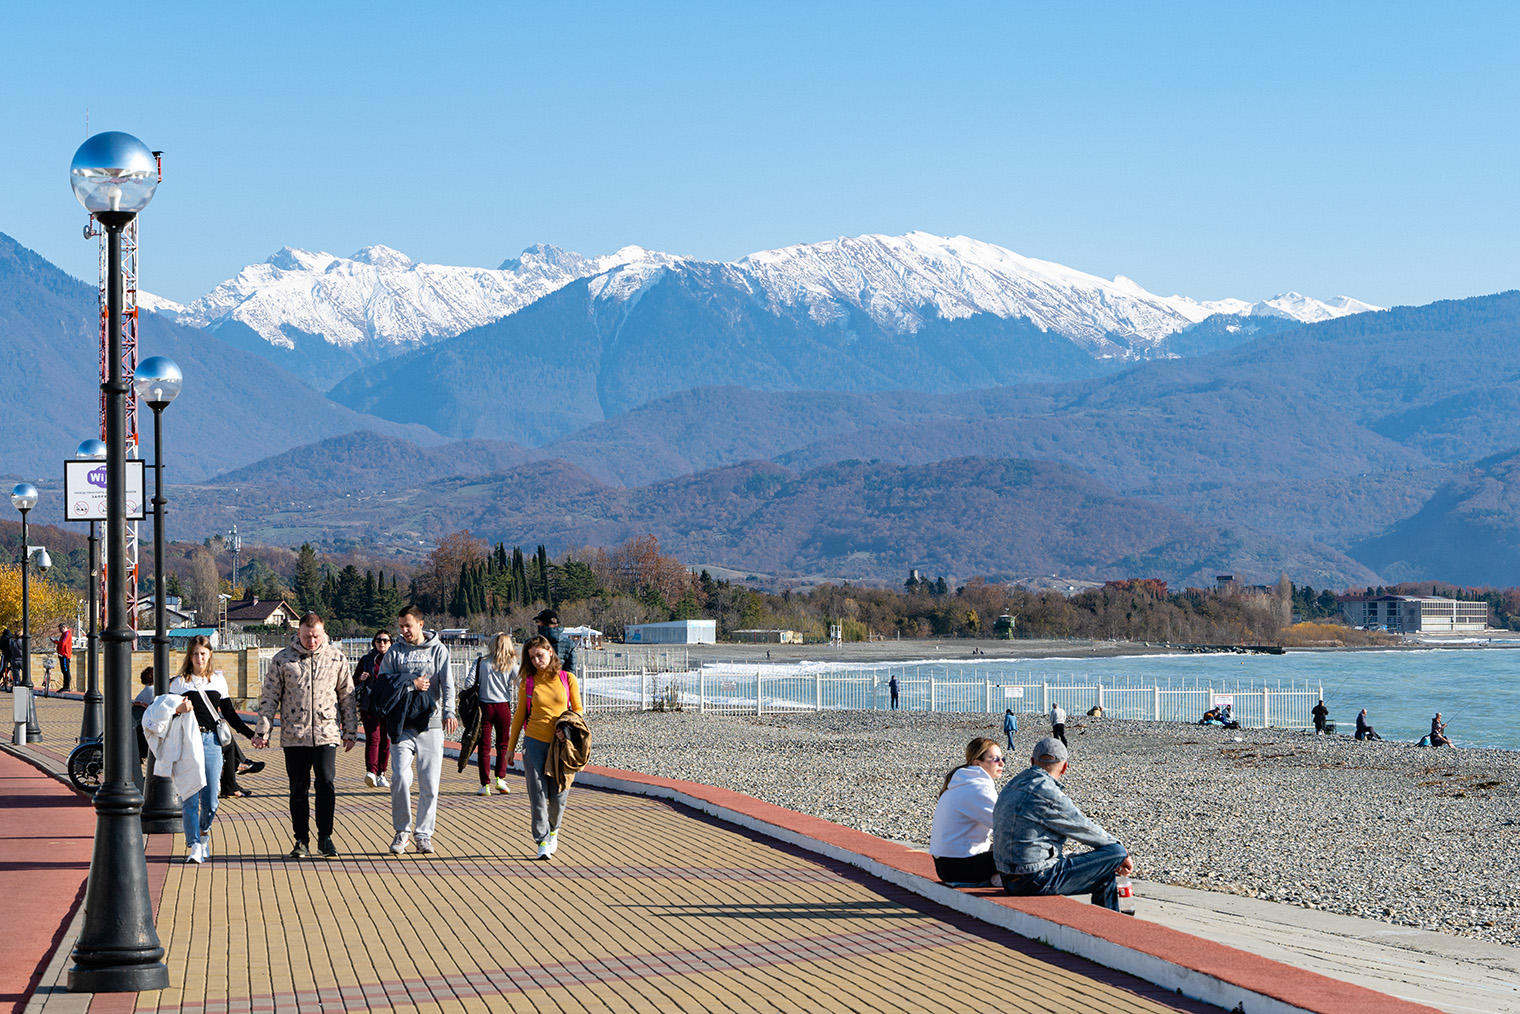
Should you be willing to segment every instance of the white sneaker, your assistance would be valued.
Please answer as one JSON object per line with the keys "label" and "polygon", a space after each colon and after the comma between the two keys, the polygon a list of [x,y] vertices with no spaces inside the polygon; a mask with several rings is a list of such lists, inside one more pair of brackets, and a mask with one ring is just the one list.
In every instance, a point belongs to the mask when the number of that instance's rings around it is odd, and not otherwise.
{"label": "white sneaker", "polygon": [[430,836],[426,835],[418,834],[415,839],[416,846],[419,852],[425,854],[433,854],[435,850],[431,842]]}
{"label": "white sneaker", "polygon": [[492,795],[493,787],[490,783],[483,785],[476,791],[475,795],[486,796]]}
{"label": "white sneaker", "polygon": [[394,839],[389,849],[390,853],[400,855],[406,852],[409,845],[411,836],[409,832],[404,831],[396,834]]}
{"label": "white sneaker", "polygon": [[190,846],[187,853],[185,861],[187,863],[201,864],[205,861],[205,857],[203,853],[203,846],[198,843]]}
{"label": "white sneaker", "polygon": [[211,857],[210,837],[209,830],[199,846],[202,862],[209,861]]}
{"label": "white sneaker", "polygon": [[388,779],[384,774],[378,775],[378,787],[385,788],[389,788],[391,784]]}
{"label": "white sneaker", "polygon": [[504,778],[497,777],[494,782],[496,790],[501,794],[508,794],[510,789]]}
{"label": "white sneaker", "polygon": [[550,832],[546,840],[547,851],[547,855],[551,856],[557,851],[558,843],[557,830]]}
{"label": "white sneaker", "polygon": [[364,782],[367,787],[373,788],[377,788],[379,784],[377,776],[375,773],[367,771],[364,777]]}
{"label": "white sneaker", "polygon": [[541,860],[550,858],[551,852],[549,846],[549,840],[545,839],[537,844],[537,853],[536,858]]}

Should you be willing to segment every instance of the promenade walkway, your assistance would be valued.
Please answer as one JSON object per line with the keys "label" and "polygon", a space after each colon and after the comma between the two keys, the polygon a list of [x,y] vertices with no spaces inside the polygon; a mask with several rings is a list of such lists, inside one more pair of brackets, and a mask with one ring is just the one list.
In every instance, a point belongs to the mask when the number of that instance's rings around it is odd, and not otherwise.
{"label": "promenade walkway", "polygon": [[[133,997],[65,993],[69,938],[35,979],[27,1011],[60,1014],[137,1010],[204,1014],[367,1009],[419,1011],[935,1011],[965,1008],[1036,1012],[1140,1012],[1217,1010],[942,906],[858,868],[668,801],[576,784],[555,860],[532,860],[525,795],[475,797],[476,775],[446,767],[434,856],[389,857],[388,793],[363,787],[360,753],[339,754],[338,860],[292,861],[280,754],[263,774],[246,779],[256,796],[222,802],[209,865],[185,865],[180,837],[154,836],[148,849],[158,931],[168,954],[171,988]],[[0,867],[0,889],[10,898],[24,891],[50,940],[66,924],[83,878],[79,858],[33,826],[6,842],[17,868]],[[26,752],[56,764],[78,728],[78,704],[44,701],[38,712],[50,740]],[[92,816],[57,783],[25,789],[51,809]],[[1337,1010],[1427,1011],[1361,990]],[[16,760],[0,755],[0,784],[8,806],[13,788],[25,781]],[[1019,903],[1038,914],[1093,911],[1059,898]],[[1092,914],[1141,937],[1169,931],[1099,911]],[[61,880],[55,889],[35,889],[41,870]],[[839,828],[838,842],[867,838]]]}

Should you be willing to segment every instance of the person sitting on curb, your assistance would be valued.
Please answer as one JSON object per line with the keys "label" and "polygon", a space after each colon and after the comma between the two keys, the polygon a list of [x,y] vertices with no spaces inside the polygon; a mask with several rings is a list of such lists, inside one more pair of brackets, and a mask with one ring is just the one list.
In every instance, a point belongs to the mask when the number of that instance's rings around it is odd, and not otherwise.
{"label": "person sitting on curb", "polygon": [[[1046,737],[1034,745],[1030,767],[1016,775],[1001,791],[994,811],[993,856],[1006,892],[1014,896],[1090,894],[1092,904],[1119,911],[1116,877],[1130,875],[1135,865],[1121,842],[1083,814],[1058,784],[1069,767],[1069,753],[1065,745],[1053,737]],[[1068,838],[1093,847],[1093,851],[1074,856],[1064,855],[1064,844]]]}
{"label": "person sitting on curb", "polygon": [[992,820],[997,798],[995,781],[1004,772],[1004,750],[991,739],[978,736],[967,744],[964,764],[947,772],[932,817],[929,851],[940,880],[951,887],[1001,885],[991,854]]}

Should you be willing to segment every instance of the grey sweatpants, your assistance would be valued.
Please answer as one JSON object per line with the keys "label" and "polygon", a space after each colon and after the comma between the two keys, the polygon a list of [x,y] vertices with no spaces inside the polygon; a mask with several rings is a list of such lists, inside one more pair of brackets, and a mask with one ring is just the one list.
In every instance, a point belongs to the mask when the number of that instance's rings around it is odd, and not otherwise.
{"label": "grey sweatpants", "polygon": [[419,797],[415,831],[416,835],[431,837],[434,830],[438,795],[443,759],[444,731],[440,728],[418,733],[407,732],[392,744],[391,753],[392,776],[391,793],[393,828],[398,834],[409,829],[412,823],[410,791],[412,784],[412,763],[415,756],[419,782]]}
{"label": "grey sweatpants", "polygon": [[522,739],[527,793],[530,804],[532,836],[535,843],[542,843],[552,831],[557,832],[560,828],[567,791],[558,791],[555,783],[543,774],[549,744],[524,735]]}

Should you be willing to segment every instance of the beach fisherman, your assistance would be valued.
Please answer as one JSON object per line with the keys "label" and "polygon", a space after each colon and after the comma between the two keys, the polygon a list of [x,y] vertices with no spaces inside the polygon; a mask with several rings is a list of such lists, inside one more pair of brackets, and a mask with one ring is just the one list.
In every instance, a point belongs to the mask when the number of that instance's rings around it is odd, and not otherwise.
{"label": "beach fisherman", "polygon": [[1375,740],[1379,741],[1383,738],[1378,735],[1368,719],[1367,711],[1364,707],[1357,715],[1355,739],[1359,741],[1364,740]]}
{"label": "beach fisherman", "polygon": [[[1326,734],[1326,724],[1329,712],[1322,698],[1321,698],[1311,712],[1313,716],[1314,724],[1316,735],[1322,735]],[[1359,739],[1363,737],[1358,734]],[[1362,714],[1365,715],[1365,709]]]}
{"label": "beach fisherman", "polygon": [[894,710],[898,709],[899,705],[899,682],[895,673],[890,675],[889,684],[890,707]]}
{"label": "beach fisherman", "polygon": [[[1119,911],[1116,877],[1129,875],[1135,867],[1123,844],[1083,814],[1058,784],[1070,765],[1068,748],[1054,737],[1043,738],[1034,746],[1030,766],[1010,780],[1000,793],[993,815],[992,855],[1006,892],[1014,896],[1090,894],[1091,903]],[[1068,838],[1091,847],[1092,851],[1068,857],[1063,850]]]}
{"label": "beach fisherman", "polygon": [[1007,748],[1011,751],[1014,747],[1014,738],[1017,731],[1017,720],[1011,708],[1007,708],[1005,712],[1005,716],[1003,724],[1003,728],[1007,742]]}
{"label": "beach fisherman", "polygon": [[1058,704],[1053,704],[1049,713],[1049,718],[1052,727],[1051,737],[1058,740],[1064,745],[1070,747],[1066,740],[1065,729],[1067,714]]}
{"label": "beach fisherman", "polygon": [[1437,712],[1432,720],[1429,738],[1430,747],[1452,746],[1451,740],[1445,736],[1444,731],[1448,723],[1442,721],[1442,714]]}

